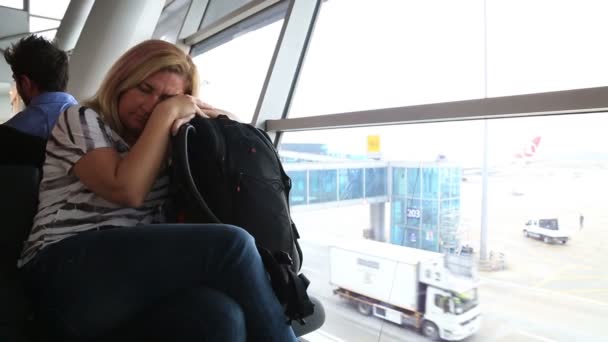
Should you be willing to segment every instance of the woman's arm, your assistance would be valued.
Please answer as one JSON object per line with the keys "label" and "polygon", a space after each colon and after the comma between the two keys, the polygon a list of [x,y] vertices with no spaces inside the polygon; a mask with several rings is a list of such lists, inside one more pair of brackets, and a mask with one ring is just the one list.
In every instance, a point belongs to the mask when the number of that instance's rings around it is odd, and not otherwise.
{"label": "woman's arm", "polygon": [[101,148],[93,150],[87,153],[74,165],[73,170],[75,174],[87,188],[108,201],[130,207],[137,207],[141,206],[154,183],[165,159],[169,138],[169,133],[174,123],[190,118],[196,113],[201,114],[202,110],[199,106],[199,101],[191,96],[181,95],[170,98],[160,103],[156,106],[147,122],[143,131],[129,152],[122,158],[114,148]]}

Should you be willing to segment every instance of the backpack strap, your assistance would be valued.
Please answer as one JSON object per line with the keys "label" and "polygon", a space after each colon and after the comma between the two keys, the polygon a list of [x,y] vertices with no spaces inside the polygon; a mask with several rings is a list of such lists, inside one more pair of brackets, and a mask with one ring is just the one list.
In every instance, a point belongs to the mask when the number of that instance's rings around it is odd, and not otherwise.
{"label": "backpack strap", "polygon": [[285,309],[286,314],[290,324],[293,319],[303,325],[307,322],[303,320],[314,313],[314,304],[310,299],[306,291],[310,283],[307,277],[302,274],[297,274],[287,267],[287,271],[289,279],[290,291],[288,291],[288,296]]}
{"label": "backpack strap", "polygon": [[196,128],[189,123],[185,123],[180,128],[174,140],[176,145],[174,151],[176,151],[173,156],[173,162],[177,163],[181,166],[176,169],[183,171],[179,174],[185,181],[191,191],[190,191],[207,217],[217,223],[222,223],[211,210],[199,192],[191,173],[191,169],[188,157],[188,140],[189,134],[196,134]]}
{"label": "backpack strap", "polygon": [[277,298],[284,308],[288,323],[296,319],[301,324],[305,324],[304,318],[314,314],[314,305],[308,296],[306,290],[311,282],[302,274],[299,275],[290,268],[291,262],[288,254],[283,252],[281,255],[274,255],[268,250],[258,245],[258,250],[270,279],[272,287]]}

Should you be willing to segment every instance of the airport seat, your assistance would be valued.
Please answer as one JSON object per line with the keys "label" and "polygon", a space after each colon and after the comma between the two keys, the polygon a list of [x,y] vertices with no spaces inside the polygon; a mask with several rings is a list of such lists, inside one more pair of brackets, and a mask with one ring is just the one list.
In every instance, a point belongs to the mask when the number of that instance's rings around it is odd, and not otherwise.
{"label": "airport seat", "polygon": [[5,125],[0,125],[0,165],[32,165],[41,167],[44,160],[45,154],[46,140],[40,137],[27,134]]}
{"label": "airport seat", "polygon": [[325,320],[325,311],[323,306],[321,302],[316,298],[311,296],[310,299],[315,305],[313,314],[305,319],[305,324],[303,325],[296,321],[292,322],[292,327],[296,336],[299,337],[303,336],[320,328],[324,324]]}
{"label": "airport seat", "polygon": [[32,225],[32,221],[37,209],[38,195],[38,186],[40,174],[38,167],[30,165],[0,165],[0,217],[2,221],[0,225],[0,304],[0,341],[26,341],[26,323],[28,316],[27,301],[22,288],[19,273],[16,266],[23,244]]}

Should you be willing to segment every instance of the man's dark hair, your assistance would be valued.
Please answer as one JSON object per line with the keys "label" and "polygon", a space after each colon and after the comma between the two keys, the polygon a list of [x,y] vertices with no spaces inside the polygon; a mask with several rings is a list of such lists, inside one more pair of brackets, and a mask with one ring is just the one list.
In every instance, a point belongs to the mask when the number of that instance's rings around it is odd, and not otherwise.
{"label": "man's dark hair", "polygon": [[12,71],[15,76],[24,75],[36,83],[40,91],[46,92],[55,91],[65,91],[68,80],[68,57],[66,53],[58,48],[51,42],[41,36],[32,35],[23,38],[4,51],[4,57],[6,61],[11,67]]}

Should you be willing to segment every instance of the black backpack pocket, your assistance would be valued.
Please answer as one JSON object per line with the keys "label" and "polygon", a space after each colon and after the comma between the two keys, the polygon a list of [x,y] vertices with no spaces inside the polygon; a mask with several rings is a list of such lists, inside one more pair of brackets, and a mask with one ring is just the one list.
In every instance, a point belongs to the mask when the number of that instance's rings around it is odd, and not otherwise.
{"label": "black backpack pocket", "polygon": [[[271,251],[284,251],[292,255],[292,251],[293,238],[291,230],[284,227],[290,227],[291,223],[285,196],[282,179],[268,179],[253,177],[241,172],[238,177],[234,191],[233,212],[234,224],[248,230],[256,239],[257,244]],[[285,205],[276,205],[281,202]]]}

